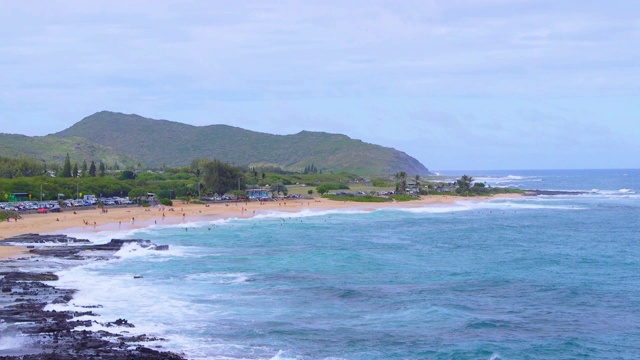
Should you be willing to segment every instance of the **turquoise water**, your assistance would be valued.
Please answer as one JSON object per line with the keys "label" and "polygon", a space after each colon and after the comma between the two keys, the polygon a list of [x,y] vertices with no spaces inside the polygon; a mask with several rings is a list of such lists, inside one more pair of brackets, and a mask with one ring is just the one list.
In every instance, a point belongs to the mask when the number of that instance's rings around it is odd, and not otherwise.
{"label": "turquoise water", "polygon": [[137,326],[129,331],[158,335],[169,339],[156,344],[196,359],[632,359],[640,358],[640,203],[639,170],[592,171],[525,171],[472,173],[479,180],[495,186],[519,186],[523,188],[589,190],[590,194],[495,200],[411,209],[263,214],[254,219],[204,222],[152,228],[127,233],[90,235],[99,241],[124,235],[170,245],[170,252],[154,252],[132,247],[121,250],[119,260],[93,263],[63,271],[60,284],[80,289],[73,302],[75,307],[103,304],[97,311],[105,322],[125,317]]}

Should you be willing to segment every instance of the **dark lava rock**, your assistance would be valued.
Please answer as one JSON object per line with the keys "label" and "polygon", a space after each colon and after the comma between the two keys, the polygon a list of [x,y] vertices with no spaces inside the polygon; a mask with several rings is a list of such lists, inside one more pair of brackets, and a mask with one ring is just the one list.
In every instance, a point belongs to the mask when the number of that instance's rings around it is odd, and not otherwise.
{"label": "dark lava rock", "polygon": [[45,273],[37,273],[15,272],[0,272],[0,275],[4,276],[4,279],[10,281],[56,281],[59,279],[57,275],[49,272]]}
{"label": "dark lava rock", "polygon": [[117,320],[113,322],[110,322],[103,324],[107,327],[115,326],[122,327],[126,327],[131,328],[135,327],[134,325],[130,323],[125,319],[117,319]]}
{"label": "dark lava rock", "polygon": [[[0,331],[0,337],[21,335],[30,344],[11,349],[2,349],[0,360],[47,360],[92,359],[99,360],[139,359],[158,360],[162,359],[177,360],[184,358],[176,354],[160,351],[135,344],[144,341],[163,340],[144,335],[127,337],[102,331],[77,330],[91,326],[96,320],[73,320],[81,316],[97,316],[92,312],[53,311],[44,310],[48,303],[66,303],[72,300],[75,290],[59,289],[42,281],[52,282],[58,280],[57,276],[50,272],[27,272],[16,270],[19,266],[16,260],[0,261],[0,288],[2,292],[0,299],[0,320],[3,324],[4,329]],[[141,247],[155,249],[156,245],[147,240],[112,240],[109,244],[87,245],[87,241],[79,240],[61,235],[50,236],[28,234],[6,240],[12,243],[79,243],[83,245],[66,245],[62,247],[33,248],[32,252],[48,257],[59,257],[69,259],[87,259],[79,252],[90,251],[116,252],[126,243],[138,243]],[[131,328],[135,325],[124,319],[119,319],[104,325]],[[107,255],[98,259],[110,259]],[[99,304],[87,308],[99,308]]]}
{"label": "dark lava rock", "polygon": [[[158,246],[149,240],[141,239],[112,239],[110,242],[103,244],[68,246],[50,246],[33,249],[29,252],[39,255],[58,257],[73,260],[85,260],[87,257],[80,254],[84,252],[87,253],[91,252],[94,259],[96,254],[92,254],[95,252],[105,252],[114,253],[122,248],[125,244],[138,244],[140,247],[155,250],[168,250],[168,245],[164,245]],[[6,240],[7,241],[12,242],[13,237]],[[102,259],[109,259],[103,256]]]}
{"label": "dark lava rock", "polygon": [[31,233],[14,236],[4,240],[8,243],[19,244],[28,244],[59,243],[70,244],[79,243],[90,243],[90,241],[86,239],[79,239],[65,235],[43,235]]}

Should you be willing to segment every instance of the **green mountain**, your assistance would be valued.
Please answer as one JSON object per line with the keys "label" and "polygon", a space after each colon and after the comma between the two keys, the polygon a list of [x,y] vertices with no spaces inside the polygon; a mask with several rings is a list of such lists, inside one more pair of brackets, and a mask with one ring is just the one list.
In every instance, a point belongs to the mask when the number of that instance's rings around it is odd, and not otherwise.
{"label": "green mountain", "polygon": [[257,166],[272,165],[295,171],[301,171],[312,162],[319,169],[325,171],[348,171],[361,174],[387,174],[405,171],[410,174],[428,174],[428,169],[417,160],[401,151],[352,139],[344,135],[305,131],[292,135],[276,135],[256,132],[225,125],[196,126],[164,120],[156,120],[133,115],[103,111],[87,117],[70,128],[52,135],[61,138],[68,139],[81,137],[110,148],[116,152],[138,160],[148,166],[158,167],[164,165],[175,167],[188,164],[195,158],[214,158],[239,165]]}
{"label": "green mountain", "polygon": [[364,175],[382,175],[404,171],[410,174],[428,174],[428,169],[417,160],[401,151],[352,139],[344,135],[305,131],[292,135],[276,135],[256,132],[225,125],[195,126],[164,120],[154,120],[139,116],[103,111],[87,117],[69,128],[58,133],[40,137],[30,137],[22,135],[0,133],[0,156],[16,157],[25,155],[48,162],[62,163],[68,152],[72,162],[93,161],[102,161],[110,167],[115,163],[132,166],[140,163],[150,167],[170,166],[176,167],[190,164],[196,158],[213,158],[239,165],[254,166],[274,166],[293,171],[301,171],[310,164],[324,172],[346,171]]}
{"label": "green mountain", "polygon": [[0,155],[10,157],[28,156],[42,161],[63,164],[67,153],[69,153],[71,161],[80,164],[85,160],[89,163],[91,160],[98,161],[102,160],[105,164],[110,165],[117,163],[123,165],[134,165],[138,162],[130,157],[116,152],[112,149],[101,145],[82,137],[71,137],[67,138],[57,137],[52,135],[31,137],[23,135],[0,133]]}

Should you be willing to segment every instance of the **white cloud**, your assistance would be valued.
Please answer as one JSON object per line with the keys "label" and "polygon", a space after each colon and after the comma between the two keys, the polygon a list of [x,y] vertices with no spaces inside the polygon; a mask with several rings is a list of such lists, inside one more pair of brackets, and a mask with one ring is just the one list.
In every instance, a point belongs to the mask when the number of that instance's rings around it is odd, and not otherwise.
{"label": "white cloud", "polygon": [[[583,114],[574,103],[562,114],[556,107],[567,97],[619,97],[616,109],[633,107],[631,98],[640,91],[640,70],[637,65],[640,37],[639,3],[624,1],[597,2],[569,1],[460,0],[442,1],[334,1],[312,2],[288,1],[66,1],[0,2],[0,87],[0,125],[23,117],[25,123],[14,127],[19,133],[40,134],[58,131],[92,112],[106,109],[194,123],[237,121],[236,125],[263,131],[295,132],[307,129],[341,132],[370,141],[389,141],[398,148],[403,138],[429,147],[419,139],[423,131],[442,135],[432,141],[439,144],[443,136],[507,154],[517,138],[520,153],[536,153],[539,141],[527,141],[525,134],[538,121],[546,121],[544,141],[553,142],[574,135],[577,143],[592,146],[615,140],[620,133],[632,134],[639,143],[640,134],[628,131],[634,113],[627,111],[608,121],[606,129],[598,129],[600,118]],[[448,99],[425,117],[446,117],[447,122],[417,122],[414,115],[425,109],[424,103],[437,103],[439,98]],[[507,104],[515,98],[528,103],[525,112],[515,117],[515,109]],[[468,98],[487,99],[488,106],[469,105]],[[606,112],[606,101],[592,108],[601,118]],[[542,120],[524,113],[537,111]]]}

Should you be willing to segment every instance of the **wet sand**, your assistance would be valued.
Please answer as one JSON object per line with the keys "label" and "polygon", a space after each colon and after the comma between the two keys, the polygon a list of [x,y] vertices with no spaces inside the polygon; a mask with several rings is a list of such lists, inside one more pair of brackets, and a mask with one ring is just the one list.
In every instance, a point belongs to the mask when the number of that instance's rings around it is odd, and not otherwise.
{"label": "wet sand", "polygon": [[[147,208],[135,206],[122,208],[108,208],[106,213],[99,209],[79,210],[68,209],[61,213],[33,214],[27,214],[17,221],[13,220],[0,222],[0,241],[12,236],[28,233],[63,233],[67,230],[79,228],[83,231],[115,229],[130,229],[147,227],[155,222],[172,223],[189,222],[195,219],[248,218],[265,212],[280,211],[298,212],[305,210],[323,210],[353,208],[370,211],[391,207],[421,207],[435,205],[451,204],[460,201],[481,201],[489,199],[488,197],[465,198],[453,196],[433,195],[435,196],[423,196],[418,200],[407,202],[367,203],[344,201],[335,201],[321,198],[307,199],[289,199],[278,201],[263,202],[213,203],[208,205],[198,204],[187,204],[180,201],[174,201],[174,207],[151,207]],[[0,259],[23,254],[26,249],[17,247],[5,246],[0,246]],[[515,193],[495,196],[498,197],[520,197]]]}

